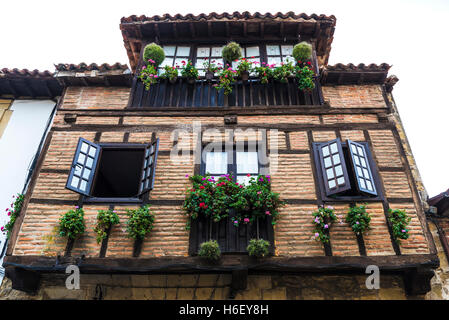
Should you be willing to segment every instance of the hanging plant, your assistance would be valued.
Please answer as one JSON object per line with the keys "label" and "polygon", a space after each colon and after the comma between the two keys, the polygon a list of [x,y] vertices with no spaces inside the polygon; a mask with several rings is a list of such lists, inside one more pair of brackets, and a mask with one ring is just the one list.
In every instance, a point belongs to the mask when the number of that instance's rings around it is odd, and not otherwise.
{"label": "hanging plant", "polygon": [[233,91],[232,84],[237,80],[235,79],[237,71],[232,69],[229,65],[226,65],[226,68],[221,69],[219,75],[218,74],[219,78],[218,84],[214,85],[214,87],[218,90],[219,90],[223,89],[225,95],[229,95]]}
{"label": "hanging plant", "polygon": [[312,45],[304,41],[297,44],[295,45],[293,49],[292,54],[295,60],[296,61],[300,61],[302,62],[310,60],[312,57]]}
{"label": "hanging plant", "polygon": [[85,232],[84,210],[76,205],[75,210],[70,210],[61,217],[59,221],[59,236],[68,238],[73,240],[74,239],[81,235]]}
{"label": "hanging plant", "polygon": [[216,240],[209,240],[211,241],[204,242],[200,245],[200,249],[198,253],[198,256],[205,258],[208,260],[212,261],[216,261],[220,259],[221,253],[221,249],[220,251],[219,245]]}
{"label": "hanging plant", "polygon": [[365,205],[362,205],[358,206],[350,207],[346,217],[346,222],[350,225],[352,230],[358,235],[362,235],[365,231],[370,230],[370,224],[371,218],[367,212],[366,211],[366,207]]}
{"label": "hanging plant", "polygon": [[147,91],[150,89],[151,85],[152,85],[158,82],[157,68],[154,64],[154,60],[150,59],[147,65],[142,67],[142,69],[138,77],[143,83]]}
{"label": "hanging plant", "polygon": [[158,66],[163,62],[165,58],[165,54],[163,49],[158,45],[154,43],[151,43],[144,48],[143,60],[145,64],[140,71],[139,76],[138,74],[138,79],[142,81],[145,87],[145,90],[149,90],[152,84],[157,83],[158,79]]}
{"label": "hanging plant", "polygon": [[186,64],[186,62],[184,61],[182,61],[183,67],[182,65],[181,74],[182,76],[187,78],[189,83],[193,84],[198,77],[199,72],[198,71],[189,59]]}
{"label": "hanging plant", "polygon": [[17,196],[13,196],[13,199],[15,199],[13,203],[11,203],[11,207],[6,209],[7,216],[10,216],[9,221],[6,225],[1,227],[0,231],[5,232],[7,232],[7,238],[9,238],[16,220],[20,213],[23,205],[24,199],[24,195],[19,193],[18,192]]}
{"label": "hanging plant", "polygon": [[330,237],[329,236],[329,231],[332,223],[337,221],[337,217],[334,212],[334,208],[330,206],[325,207],[321,206],[318,210],[312,213],[314,226],[314,236],[315,240],[320,241],[324,244],[325,243],[329,242]]}
{"label": "hanging plant", "polygon": [[222,56],[225,61],[229,63],[236,60],[240,59],[241,55],[241,48],[239,44],[235,42],[229,42],[222,50]]}
{"label": "hanging plant", "polygon": [[298,83],[298,89],[304,91],[308,91],[308,92],[312,91],[315,87],[314,78],[315,74],[311,67],[312,66],[306,65],[302,66],[298,63],[295,68],[295,75],[297,79]]}
{"label": "hanging plant", "polygon": [[99,243],[104,239],[107,237],[107,230],[112,228],[111,227],[116,224],[119,224],[120,221],[118,216],[115,210],[99,210],[97,216],[97,222],[95,228],[94,226],[94,231],[97,235],[96,239],[98,244]]}
{"label": "hanging plant", "polygon": [[144,53],[143,58],[145,62],[153,61],[151,63],[157,67],[158,66],[163,62],[165,58],[165,54],[163,48],[155,43],[152,43],[147,45],[144,49]]}
{"label": "hanging plant", "polygon": [[129,218],[127,222],[127,232],[129,237],[138,240],[143,240],[147,234],[149,234],[153,228],[154,220],[154,214],[150,210],[148,204],[146,206],[130,210],[129,208],[127,211]]}
{"label": "hanging plant", "polygon": [[409,229],[407,228],[411,220],[411,219],[404,210],[396,209],[395,210],[389,209],[388,218],[391,224],[394,240],[400,245],[400,240],[404,240],[409,238]]}
{"label": "hanging plant", "polygon": [[268,255],[269,254],[269,250],[270,242],[263,239],[250,239],[248,247],[247,245],[247,250],[249,255],[254,257],[261,258]]}

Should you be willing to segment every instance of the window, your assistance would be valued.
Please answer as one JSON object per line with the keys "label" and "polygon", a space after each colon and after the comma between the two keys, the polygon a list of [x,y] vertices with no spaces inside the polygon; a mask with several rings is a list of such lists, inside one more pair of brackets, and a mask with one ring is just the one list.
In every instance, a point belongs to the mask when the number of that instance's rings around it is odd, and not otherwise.
{"label": "window", "polygon": [[76,149],[69,176],[66,184],[66,188],[89,197],[104,199],[135,198],[153,189],[159,141],[158,138],[148,145],[134,144],[95,144],[83,138],[80,138]]}
{"label": "window", "polygon": [[[185,61],[187,64],[187,60],[189,60],[190,56],[190,46],[163,46],[163,47],[165,54],[165,60],[163,61],[159,67],[159,69],[163,69],[166,65],[171,66],[177,66],[182,67],[182,61]],[[180,70],[178,72],[180,75]]]}
{"label": "window", "polygon": [[206,62],[212,63],[218,66],[223,66],[222,52],[223,46],[213,46],[211,47],[199,47],[197,48],[196,57],[196,62],[195,67],[198,69],[200,77],[205,75],[204,64]]}
{"label": "window", "polygon": [[[261,59],[259,46],[255,46],[251,45],[253,46],[243,46],[241,49],[241,54],[242,58],[246,58],[248,61],[257,62],[260,66]],[[240,62],[232,62],[232,69],[236,69],[239,63]]]}
{"label": "window", "polygon": [[364,142],[355,142],[348,139],[346,143],[342,143],[339,138],[331,141],[323,143],[314,143],[313,146],[315,160],[315,164],[319,181],[319,185],[323,200],[379,200],[382,196],[379,186],[380,181],[378,177],[374,162],[371,155],[368,144]]}
{"label": "window", "polygon": [[266,45],[267,61],[268,64],[273,64],[276,66],[280,66],[282,62],[286,63],[290,62],[294,62],[294,60],[292,56],[293,46],[294,45]]}

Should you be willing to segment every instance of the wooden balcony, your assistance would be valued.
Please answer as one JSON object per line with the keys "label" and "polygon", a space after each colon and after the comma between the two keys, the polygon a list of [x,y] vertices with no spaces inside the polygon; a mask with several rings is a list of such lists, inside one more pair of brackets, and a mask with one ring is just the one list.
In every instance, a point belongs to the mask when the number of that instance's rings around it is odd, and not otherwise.
{"label": "wooden balcony", "polygon": [[310,92],[304,92],[298,89],[296,78],[289,78],[287,83],[282,83],[272,80],[267,84],[261,84],[259,78],[251,78],[245,82],[240,80],[235,82],[233,86],[233,92],[227,96],[223,94],[223,90],[217,90],[214,86],[218,80],[214,79],[209,82],[205,79],[199,79],[193,84],[187,83],[186,79],[180,78],[173,84],[164,78],[158,83],[150,87],[150,90],[146,91],[142,82],[138,79],[134,79],[130,107],[139,108],[164,107],[226,107],[281,106],[323,105],[323,100],[319,80],[315,78],[315,89]]}

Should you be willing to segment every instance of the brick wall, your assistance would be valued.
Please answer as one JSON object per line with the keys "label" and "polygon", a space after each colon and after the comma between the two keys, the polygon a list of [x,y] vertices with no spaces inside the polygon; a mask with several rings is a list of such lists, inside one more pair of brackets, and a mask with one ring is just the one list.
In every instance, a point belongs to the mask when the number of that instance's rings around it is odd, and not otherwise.
{"label": "brick wall", "polygon": [[330,102],[331,107],[350,108],[387,108],[386,104],[382,94],[381,85],[341,85],[339,86],[324,86],[322,87],[324,99]]}

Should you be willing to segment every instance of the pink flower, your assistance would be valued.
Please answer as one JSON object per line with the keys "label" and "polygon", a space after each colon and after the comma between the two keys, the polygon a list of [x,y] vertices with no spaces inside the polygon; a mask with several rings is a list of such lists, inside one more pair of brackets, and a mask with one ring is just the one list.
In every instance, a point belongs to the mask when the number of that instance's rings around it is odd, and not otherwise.
{"label": "pink flower", "polygon": [[238,221],[236,220],[235,219],[234,224],[238,224]]}
{"label": "pink flower", "polygon": [[185,177],[189,177],[188,173],[187,175],[186,173]]}
{"label": "pink flower", "polygon": [[407,230],[403,229],[402,232],[405,233],[406,231]]}
{"label": "pink flower", "polygon": [[11,212],[8,212],[8,216],[12,215],[11,214]]}
{"label": "pink flower", "polygon": [[75,206],[75,209],[79,209],[79,206]]}
{"label": "pink flower", "polygon": [[3,225],[0,229],[2,232],[4,229]]}
{"label": "pink flower", "polygon": [[267,215],[271,215],[270,211],[266,211],[265,214]]}
{"label": "pink flower", "polygon": [[247,223],[250,221],[249,218],[244,218],[244,222]]}
{"label": "pink flower", "polygon": [[158,78],[158,75],[154,75],[154,78]]}
{"label": "pink flower", "polygon": [[328,224],[325,224],[324,227],[326,229],[328,229]]}
{"label": "pink flower", "polygon": [[319,237],[319,233],[315,233],[315,237]]}
{"label": "pink flower", "polygon": [[257,194],[261,194],[261,191],[258,191]]}
{"label": "pink flower", "polygon": [[241,188],[243,188],[243,185],[238,186]]}

